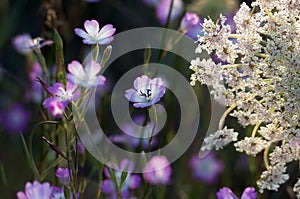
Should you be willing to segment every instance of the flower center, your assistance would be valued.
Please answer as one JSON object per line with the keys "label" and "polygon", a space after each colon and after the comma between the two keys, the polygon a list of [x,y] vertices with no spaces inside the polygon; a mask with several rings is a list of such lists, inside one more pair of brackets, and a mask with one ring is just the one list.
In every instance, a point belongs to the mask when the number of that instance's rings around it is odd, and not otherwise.
{"label": "flower center", "polygon": [[146,92],[142,92],[144,91],[140,90],[140,96],[145,97],[147,101],[150,101],[151,100],[151,96],[152,94],[151,89],[146,89]]}

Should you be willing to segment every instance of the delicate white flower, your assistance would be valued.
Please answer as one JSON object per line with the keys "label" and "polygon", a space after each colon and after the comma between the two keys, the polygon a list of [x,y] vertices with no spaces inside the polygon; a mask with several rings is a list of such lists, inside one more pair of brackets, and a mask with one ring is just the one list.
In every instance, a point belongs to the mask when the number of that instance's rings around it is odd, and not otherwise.
{"label": "delicate white flower", "polygon": [[75,34],[76,34],[82,38],[83,38],[83,43],[88,44],[101,44],[99,45],[107,44],[111,43],[113,40],[114,39],[112,35],[114,34],[116,30],[113,26],[114,25],[108,24],[106,25],[100,29],[99,27],[99,23],[95,20],[86,20],[84,24],[85,30],[85,31],[79,28],[75,28]]}
{"label": "delicate white flower", "polygon": [[204,144],[201,148],[202,151],[206,150],[210,150],[214,148],[217,150],[221,149],[225,146],[232,142],[237,140],[238,133],[236,131],[235,133],[233,129],[227,129],[226,125],[223,130],[218,130],[218,131],[210,135],[204,139]]}
{"label": "delicate white flower", "polygon": [[269,146],[269,142],[266,141],[261,138],[257,137],[245,137],[244,140],[242,140],[234,144],[234,147],[235,145],[237,151],[242,152],[246,151],[246,154],[255,156],[256,155],[260,152],[265,148]]}
{"label": "delicate white flower", "polygon": [[270,166],[270,168],[262,173],[259,180],[257,182],[258,187],[260,188],[260,192],[263,192],[263,189],[265,189],[277,191],[281,184],[285,183],[289,178],[289,175],[287,174],[283,174],[286,172],[286,168],[285,164],[281,163],[280,163],[273,166]]}
{"label": "delicate white flower", "polygon": [[101,69],[100,65],[96,62],[92,61],[88,63],[85,67],[85,68],[77,61],[72,61],[68,66],[69,74],[67,74],[67,77],[72,83],[81,85],[84,87],[89,88],[94,87],[98,85],[102,85],[105,83],[106,79],[103,75],[98,75]]}

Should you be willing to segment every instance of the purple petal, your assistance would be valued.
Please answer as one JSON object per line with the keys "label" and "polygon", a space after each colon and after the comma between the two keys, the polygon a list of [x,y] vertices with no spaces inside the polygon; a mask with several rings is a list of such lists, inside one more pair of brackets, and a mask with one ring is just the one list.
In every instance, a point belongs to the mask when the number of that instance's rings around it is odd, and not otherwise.
{"label": "purple petal", "polygon": [[97,44],[98,42],[92,38],[86,38],[88,39],[84,39],[83,42],[85,44],[91,45],[92,44]]}
{"label": "purple petal", "polygon": [[61,83],[55,83],[54,85],[48,88],[48,89],[51,93],[55,95],[60,95],[58,94],[62,91],[59,89],[63,88],[61,89],[65,90],[64,87]]}
{"label": "purple petal", "polygon": [[139,95],[136,90],[132,89],[127,89],[125,92],[125,96],[129,101],[134,102],[141,102],[139,103],[145,102],[145,99],[139,96]]}
{"label": "purple petal", "polygon": [[101,187],[103,192],[107,194],[111,194],[112,193],[116,191],[114,190],[116,190],[112,181],[107,179],[102,182],[102,186]]}
{"label": "purple petal", "polygon": [[127,159],[123,159],[125,160],[122,160],[120,166],[120,170],[122,170],[123,171],[126,167],[126,171],[132,172],[134,167],[134,165],[133,161]]}
{"label": "purple petal", "polygon": [[99,31],[99,23],[95,20],[86,20],[84,24],[84,26],[86,30],[89,35],[96,35]]}
{"label": "purple petal", "polygon": [[69,72],[75,76],[81,76],[85,73],[84,72],[82,65],[77,61],[76,60],[72,61],[72,62],[68,64],[68,68]]}
{"label": "purple petal", "polygon": [[223,187],[223,188],[219,190],[216,194],[217,195],[217,199],[238,199],[237,196],[235,196],[231,190],[232,189],[230,189],[227,187]]}
{"label": "purple petal", "polygon": [[75,28],[74,30],[75,34],[76,34],[81,37],[85,39],[90,37],[89,36],[84,30],[83,30],[79,28]]}
{"label": "purple petal", "polygon": [[257,198],[257,194],[255,190],[255,188],[251,187],[249,187],[245,189],[242,195],[241,199],[255,199]]}

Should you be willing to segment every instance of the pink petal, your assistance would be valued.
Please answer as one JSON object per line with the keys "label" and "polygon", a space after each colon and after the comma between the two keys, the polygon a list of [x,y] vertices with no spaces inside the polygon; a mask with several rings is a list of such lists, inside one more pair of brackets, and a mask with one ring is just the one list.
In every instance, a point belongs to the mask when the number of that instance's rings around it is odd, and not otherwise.
{"label": "pink petal", "polygon": [[115,32],[116,30],[117,29],[113,28],[113,25],[109,24],[106,25],[102,28],[101,29],[99,34],[102,36],[100,38],[102,39],[103,38],[112,36]]}
{"label": "pink petal", "polygon": [[86,74],[90,76],[95,76],[99,73],[101,69],[100,64],[96,63],[98,62],[92,61],[90,62],[86,65],[85,70]]}
{"label": "pink petal", "polygon": [[97,21],[95,20],[87,20],[86,22],[85,20],[84,26],[86,30],[89,35],[96,35],[99,31],[99,25]]}
{"label": "pink petal", "polygon": [[75,60],[76,61],[72,61],[69,65],[68,63],[68,68],[69,72],[76,76],[82,76],[84,73],[83,67],[82,66],[79,62]]}

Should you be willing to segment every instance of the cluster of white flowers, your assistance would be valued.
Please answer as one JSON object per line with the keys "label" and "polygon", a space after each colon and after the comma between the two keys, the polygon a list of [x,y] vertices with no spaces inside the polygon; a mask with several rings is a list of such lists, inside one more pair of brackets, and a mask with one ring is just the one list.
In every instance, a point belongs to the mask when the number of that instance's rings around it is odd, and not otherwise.
{"label": "cluster of white flowers", "polygon": [[[215,22],[208,18],[202,24],[204,35],[198,38],[198,46],[195,52],[200,53],[205,50],[208,54],[214,53],[223,63],[216,63],[210,59],[203,59],[197,58],[191,61],[190,69],[194,71],[191,77],[191,85],[195,85],[196,81],[211,87],[212,96],[220,103],[229,107],[224,116],[230,115],[237,118],[242,127],[253,126],[252,134],[235,143],[236,150],[254,156],[263,151],[266,169],[258,181],[258,186],[262,189],[275,190],[289,179],[289,174],[285,174],[287,163],[300,160],[300,33],[300,0],[256,0],[249,8],[244,2],[234,17],[235,30],[231,29],[230,25],[226,24],[226,18],[221,15],[219,20]],[[221,123],[218,132],[205,138],[202,150],[214,148],[218,149],[232,141],[236,141],[237,135],[230,131],[224,131]],[[300,184],[298,180],[294,190],[300,199]],[[225,142],[224,138],[231,138]]]}

